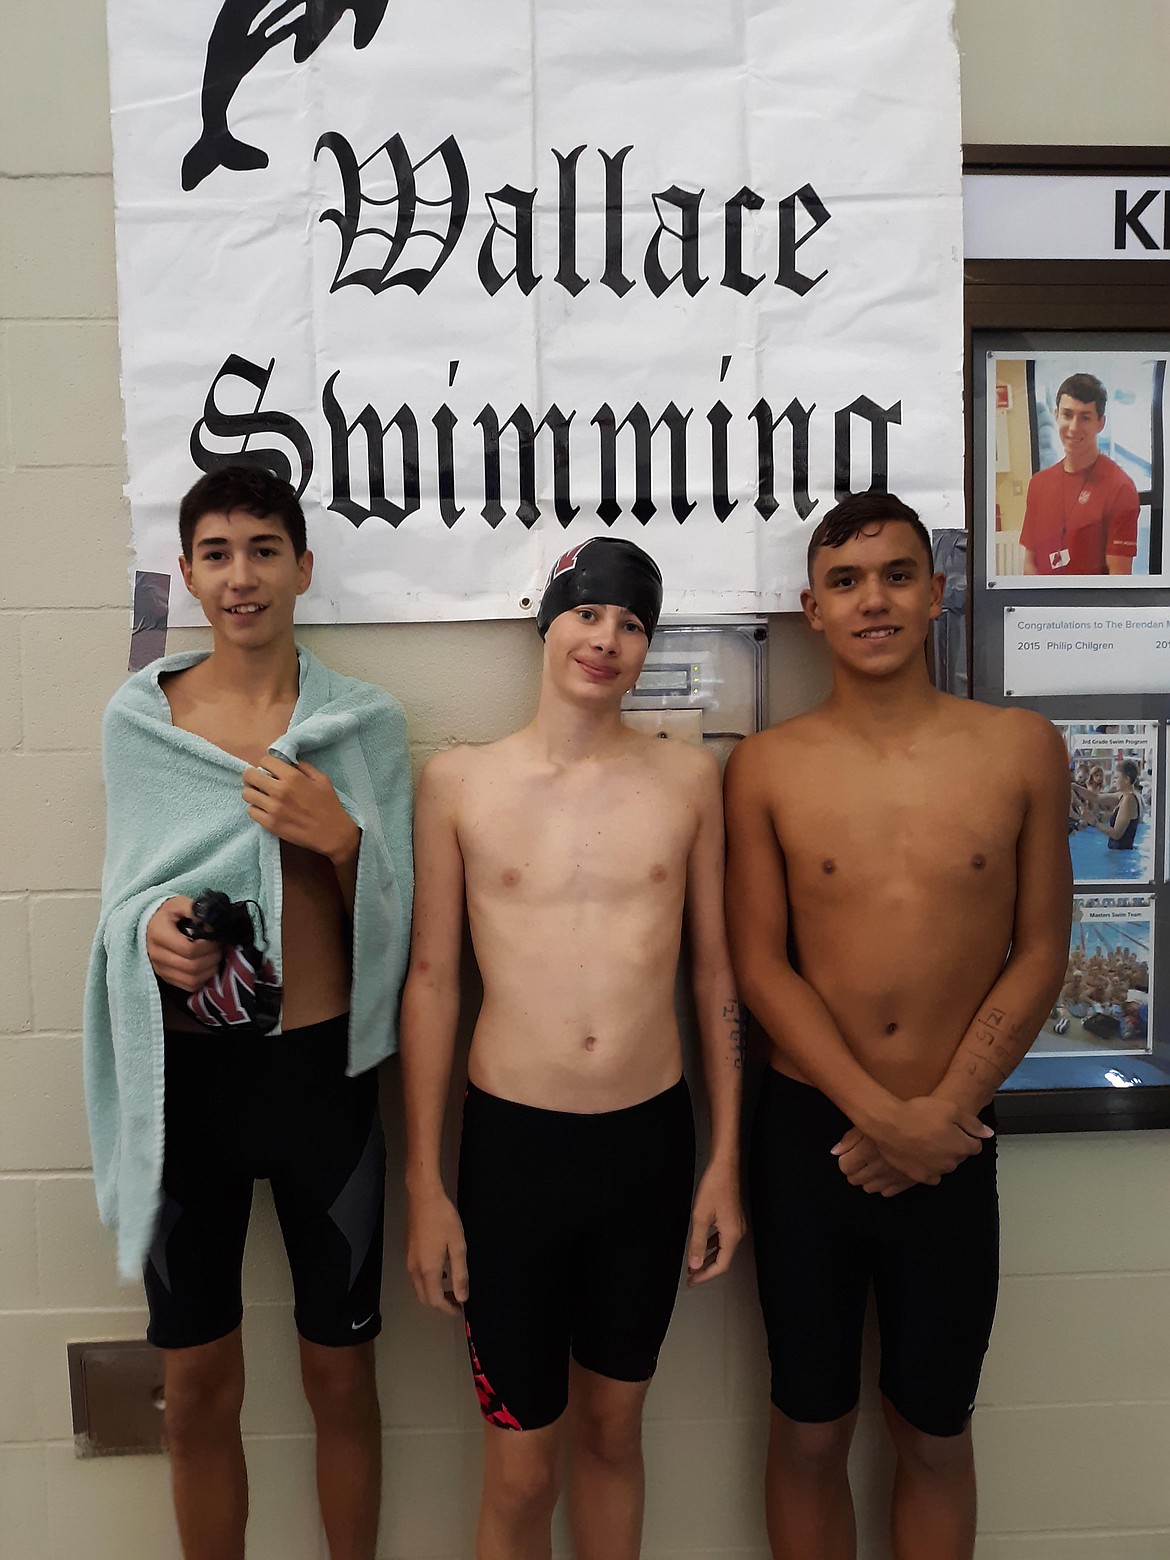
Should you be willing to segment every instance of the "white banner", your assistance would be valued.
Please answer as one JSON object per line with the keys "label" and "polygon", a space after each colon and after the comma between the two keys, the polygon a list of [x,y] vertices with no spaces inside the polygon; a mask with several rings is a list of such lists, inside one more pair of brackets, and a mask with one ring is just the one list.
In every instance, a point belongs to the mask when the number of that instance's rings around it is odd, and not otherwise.
{"label": "white banner", "polygon": [[[794,609],[810,530],[838,494],[884,485],[917,506],[929,527],[962,526],[960,128],[957,60],[949,6],[933,0],[545,0],[186,0],[108,0],[122,363],[136,568],[174,573],[177,499],[201,471],[240,454],[282,471],[303,493],[318,570],[301,616],[313,622],[524,616],[550,565],[567,547],[607,529],[646,545],[664,569],[667,613]],[[174,577],[171,623],[200,620]]]}

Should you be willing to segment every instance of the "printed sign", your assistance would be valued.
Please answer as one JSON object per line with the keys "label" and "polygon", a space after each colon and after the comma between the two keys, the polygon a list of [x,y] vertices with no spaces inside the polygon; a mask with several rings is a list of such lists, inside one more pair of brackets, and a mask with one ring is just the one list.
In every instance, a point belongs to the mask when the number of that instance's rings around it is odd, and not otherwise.
{"label": "printed sign", "polygon": [[947,5],[901,0],[897,26],[867,0],[743,7],[703,0],[582,0],[577,5],[479,0],[191,0],[182,6],[108,0],[123,385],[136,569],[173,573],[171,622],[199,621],[174,571],[176,500],[203,469],[245,458],[287,475],[305,500],[317,569],[301,615],[314,622],[526,615],[550,565],[571,545],[606,530],[644,544],[662,565],[668,613],[794,609],[810,530],[839,494],[886,486],[917,506],[931,528],[962,525],[960,136],[957,58]]}
{"label": "printed sign", "polygon": [[1029,697],[1038,695],[1144,693],[1165,694],[1170,673],[1170,607],[1131,608],[1054,607],[1007,607],[1003,616],[1004,694],[1009,697]]}
{"label": "printed sign", "polygon": [[963,177],[965,250],[968,259],[1167,259],[1170,255],[1170,178],[1158,174],[1106,175],[971,174]]}

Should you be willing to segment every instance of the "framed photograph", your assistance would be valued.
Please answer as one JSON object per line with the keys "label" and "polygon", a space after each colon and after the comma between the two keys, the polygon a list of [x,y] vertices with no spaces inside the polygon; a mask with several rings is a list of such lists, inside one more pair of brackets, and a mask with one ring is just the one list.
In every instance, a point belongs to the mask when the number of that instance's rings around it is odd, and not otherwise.
{"label": "framed photograph", "polygon": [[1006,1086],[1006,1090],[1101,1087],[1130,1088],[1146,1083],[1170,1084],[1170,1047],[1155,1047],[1153,1015],[1154,904],[1152,895],[1076,895],[1065,981],[1039,1036]]}
{"label": "framed photograph", "polygon": [[1076,884],[1145,884],[1154,882],[1157,811],[1158,722],[1155,721],[1055,720],[1068,752],[1070,783],[1069,845]]}
{"label": "framed photograph", "polygon": [[987,351],[984,361],[987,384],[987,579],[996,586],[1039,589],[1117,589],[1170,584],[1170,560],[1165,555],[1167,404],[1165,355],[1141,349],[1102,351],[1086,345],[1027,353]]}

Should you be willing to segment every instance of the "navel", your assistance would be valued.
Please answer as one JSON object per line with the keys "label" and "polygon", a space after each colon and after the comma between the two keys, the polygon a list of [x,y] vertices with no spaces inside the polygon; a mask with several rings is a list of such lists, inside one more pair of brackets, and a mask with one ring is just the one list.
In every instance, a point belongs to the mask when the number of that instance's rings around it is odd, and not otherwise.
{"label": "navel", "polygon": [[822,863],[822,872],[826,875],[832,875],[836,870],[836,862],[832,859],[825,859]]}
{"label": "navel", "polygon": [[987,863],[984,854],[978,853],[971,858],[971,864],[974,869],[979,870],[983,869]]}
{"label": "navel", "polygon": [[592,1051],[595,1049],[598,1042],[597,1037],[590,1035],[585,1038],[584,1046],[587,1051]]}
{"label": "navel", "polygon": [[899,1027],[897,1021],[890,1021],[885,1027],[885,1031],[887,1035],[892,1035],[896,1033]]}

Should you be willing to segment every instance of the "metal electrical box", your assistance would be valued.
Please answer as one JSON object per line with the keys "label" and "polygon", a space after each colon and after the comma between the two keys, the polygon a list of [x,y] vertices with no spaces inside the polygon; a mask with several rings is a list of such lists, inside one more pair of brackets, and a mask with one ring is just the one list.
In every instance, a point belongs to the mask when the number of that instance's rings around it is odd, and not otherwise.
{"label": "metal electrical box", "polygon": [[658,625],[638,682],[623,701],[623,721],[637,729],[713,747],[723,764],[737,740],[763,728],[767,718],[767,624],[764,618],[727,617]]}
{"label": "metal electrical box", "polygon": [[161,1452],[163,1423],[163,1353],[144,1341],[133,1340],[69,1343],[68,1360],[75,1447],[79,1457]]}

